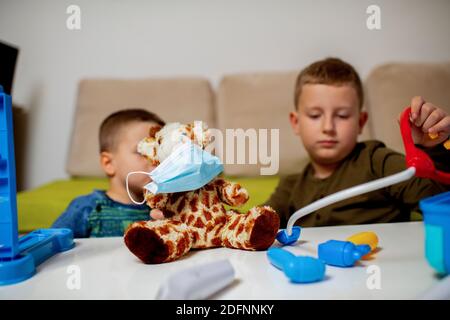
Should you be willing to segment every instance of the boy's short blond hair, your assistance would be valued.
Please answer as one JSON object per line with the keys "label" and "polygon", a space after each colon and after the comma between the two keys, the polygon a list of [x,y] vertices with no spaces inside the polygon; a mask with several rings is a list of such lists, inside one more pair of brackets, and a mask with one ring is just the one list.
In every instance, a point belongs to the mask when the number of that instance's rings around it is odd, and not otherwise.
{"label": "boy's short blond hair", "polygon": [[100,152],[109,152],[114,151],[118,144],[119,139],[118,138],[122,128],[130,123],[135,121],[144,122],[154,123],[160,126],[164,126],[165,122],[158,116],[152,112],[142,109],[126,109],[124,110],[118,111],[110,115],[105,119],[103,121],[100,127],[99,134],[99,138]]}
{"label": "boy's short blond hair", "polygon": [[338,58],[326,58],[326,59],[314,62],[302,70],[298,76],[296,81],[294,102],[295,102],[295,108],[298,109],[298,105],[303,85],[308,84],[344,85],[349,84],[355,88],[359,101],[359,108],[362,109],[363,101],[364,98],[362,84],[359,76],[354,67]]}

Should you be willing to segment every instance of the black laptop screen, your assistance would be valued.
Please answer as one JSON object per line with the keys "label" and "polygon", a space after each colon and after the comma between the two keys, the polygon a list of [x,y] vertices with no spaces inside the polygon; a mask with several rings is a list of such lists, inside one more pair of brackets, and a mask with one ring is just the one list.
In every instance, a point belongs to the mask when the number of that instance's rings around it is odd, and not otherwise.
{"label": "black laptop screen", "polygon": [[3,88],[4,92],[10,95],[12,90],[15,68],[19,49],[12,46],[3,42],[0,42],[0,84]]}

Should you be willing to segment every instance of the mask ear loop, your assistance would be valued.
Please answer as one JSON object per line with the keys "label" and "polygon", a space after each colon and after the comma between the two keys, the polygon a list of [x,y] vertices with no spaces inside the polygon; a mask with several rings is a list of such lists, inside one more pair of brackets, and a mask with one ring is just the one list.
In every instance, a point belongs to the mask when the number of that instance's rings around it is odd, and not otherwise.
{"label": "mask ear loop", "polygon": [[134,200],[130,193],[129,189],[128,180],[130,175],[135,174],[142,174],[149,175],[149,173],[148,172],[140,171],[137,171],[133,172],[129,172],[126,177],[126,187],[127,193],[129,197],[132,202],[138,205],[140,205],[144,204],[146,200],[144,196],[144,200],[142,202],[138,202]]}

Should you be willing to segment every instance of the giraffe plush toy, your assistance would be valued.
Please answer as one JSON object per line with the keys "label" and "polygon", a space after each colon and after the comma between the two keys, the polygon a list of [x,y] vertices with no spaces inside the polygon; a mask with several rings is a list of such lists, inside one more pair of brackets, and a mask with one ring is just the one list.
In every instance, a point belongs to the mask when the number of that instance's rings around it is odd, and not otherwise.
{"label": "giraffe plush toy", "polygon": [[[235,210],[225,210],[224,203],[233,207],[244,205],[249,199],[247,191],[237,183],[230,182],[217,177],[199,189],[185,192],[154,194],[145,189],[144,194],[147,205],[153,209],[159,209],[163,212],[165,219],[161,220],[140,221],[131,224],[126,231],[124,237],[125,243],[129,250],[145,263],[161,263],[173,261],[181,257],[193,249],[201,249],[217,247],[224,247],[247,250],[265,250],[274,242],[279,226],[279,215],[269,206],[251,208],[247,213],[240,213]],[[170,123],[163,127],[152,127],[149,136],[140,142],[137,150],[146,157],[153,165],[157,165],[168,157],[177,144],[188,139],[204,149],[210,142],[210,132],[203,124],[199,130],[192,124]]]}

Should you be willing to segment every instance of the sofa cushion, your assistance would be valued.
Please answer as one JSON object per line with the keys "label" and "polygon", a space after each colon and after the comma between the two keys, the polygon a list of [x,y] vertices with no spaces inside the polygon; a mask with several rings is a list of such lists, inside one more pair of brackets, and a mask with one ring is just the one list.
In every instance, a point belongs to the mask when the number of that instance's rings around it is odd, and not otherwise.
{"label": "sofa cushion", "polygon": [[[308,156],[299,137],[293,134],[289,121],[289,113],[294,110],[294,94],[295,84],[298,72],[277,72],[227,75],[221,81],[217,95],[217,122],[220,130],[224,131],[231,128],[241,128],[245,130],[250,128],[261,129],[279,129],[279,173],[283,175],[300,172],[308,161]],[[260,175],[260,167],[268,167],[258,162],[258,164],[225,164],[225,173],[232,175],[247,175],[251,176]],[[361,136],[362,140],[371,138],[370,131],[367,125]]]}
{"label": "sofa cushion", "polygon": [[450,63],[393,63],[382,65],[374,69],[369,75],[366,82],[366,98],[369,115],[374,138],[385,142],[388,147],[403,153],[404,151],[399,126],[397,122],[398,116],[403,109],[409,105],[413,96],[421,95],[427,101],[429,101],[450,113]]}
{"label": "sofa cushion", "polygon": [[101,122],[110,114],[121,109],[136,108],[142,108],[154,112],[167,122],[175,121],[186,122],[196,120],[206,121],[210,126],[215,126],[214,119],[213,93],[209,81],[201,78],[178,78],[174,79],[85,79],[80,82],[76,109],[74,117],[74,124],[66,168],[68,173],[72,176],[104,176],[99,164],[99,156],[98,133]]}
{"label": "sofa cushion", "polygon": [[90,193],[95,189],[107,189],[108,183],[107,178],[73,178],[71,179],[56,180],[30,190],[18,193],[17,198],[18,220],[19,232],[23,233],[42,228],[49,228],[59,215],[62,214],[72,200],[76,197]]}

